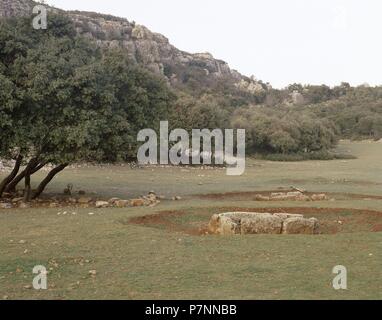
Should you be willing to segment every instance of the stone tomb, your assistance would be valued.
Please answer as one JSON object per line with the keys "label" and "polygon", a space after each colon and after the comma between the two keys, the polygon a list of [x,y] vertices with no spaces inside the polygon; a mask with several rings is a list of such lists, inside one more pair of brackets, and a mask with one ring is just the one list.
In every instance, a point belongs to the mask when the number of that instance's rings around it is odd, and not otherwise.
{"label": "stone tomb", "polygon": [[231,212],[227,213],[216,214],[211,217],[208,228],[210,233],[219,235],[252,234],[301,234],[312,235],[319,234],[319,223],[317,219],[313,218],[304,218],[304,216],[299,214],[277,213],[272,214],[270,213],[242,212]]}

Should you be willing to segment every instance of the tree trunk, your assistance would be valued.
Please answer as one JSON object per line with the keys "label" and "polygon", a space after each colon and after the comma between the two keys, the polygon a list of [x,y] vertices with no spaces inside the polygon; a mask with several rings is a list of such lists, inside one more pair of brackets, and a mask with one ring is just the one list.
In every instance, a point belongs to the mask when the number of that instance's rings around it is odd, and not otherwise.
{"label": "tree trunk", "polygon": [[19,172],[23,157],[20,155],[19,155],[16,160],[15,166],[14,167],[11,173],[1,182],[0,187],[0,197],[1,199],[2,195],[6,188],[9,183],[14,179],[18,172]]}
{"label": "tree trunk", "polygon": [[25,169],[25,179],[24,198],[24,202],[29,202],[31,198],[31,176],[33,168],[34,168],[37,166],[38,162],[36,158],[35,158],[31,160],[30,161]]}
{"label": "tree trunk", "polygon": [[[26,171],[25,169],[19,173],[11,182],[9,182],[5,189],[6,192],[15,192],[17,186],[25,176]],[[41,169],[46,165],[46,162],[43,162],[35,166],[31,169],[31,175],[32,175]]]}
{"label": "tree trunk", "polygon": [[33,199],[35,199],[39,197],[42,194],[46,187],[57,174],[65,169],[69,164],[67,163],[65,164],[61,164],[51,170],[44,180],[40,183],[33,196]]}

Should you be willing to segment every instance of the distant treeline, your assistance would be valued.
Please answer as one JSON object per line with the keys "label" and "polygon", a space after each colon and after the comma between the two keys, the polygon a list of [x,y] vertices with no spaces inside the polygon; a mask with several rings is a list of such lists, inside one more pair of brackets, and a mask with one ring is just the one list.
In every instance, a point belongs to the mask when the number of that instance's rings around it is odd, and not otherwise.
{"label": "distant treeline", "polygon": [[355,87],[351,87],[347,82],[332,88],[325,85],[319,86],[304,86],[297,84],[292,85],[282,90],[268,88],[264,84],[264,90],[256,94],[249,95],[240,91],[234,86],[226,83],[211,89],[195,91],[191,93],[178,95],[175,117],[178,126],[216,128],[223,127],[245,128],[247,132],[247,153],[291,155],[305,155],[306,160],[317,154],[317,158],[327,158],[327,151],[333,148],[340,138],[359,140],[364,139],[371,139],[378,140],[382,138],[382,87],[370,87],[366,85]]}

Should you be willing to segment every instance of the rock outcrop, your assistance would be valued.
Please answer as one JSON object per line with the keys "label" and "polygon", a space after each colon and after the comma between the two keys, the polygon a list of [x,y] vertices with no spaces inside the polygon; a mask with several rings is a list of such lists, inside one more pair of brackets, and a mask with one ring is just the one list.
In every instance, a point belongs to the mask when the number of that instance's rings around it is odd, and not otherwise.
{"label": "rock outcrop", "polygon": [[[131,59],[151,71],[165,78],[168,83],[174,86],[187,86],[188,81],[192,80],[202,87],[215,87],[220,79],[224,79],[224,84],[231,84],[233,88],[253,94],[266,90],[267,86],[252,77],[245,77],[235,70],[231,69],[226,62],[216,59],[209,53],[197,53],[193,54],[182,51],[173,46],[165,36],[151,31],[144,26],[131,22],[126,19],[92,12],[68,11],[48,7],[48,11],[67,15],[72,19],[78,34],[93,40],[101,47],[108,48],[123,48]],[[31,15],[36,2],[29,0],[0,0],[0,17],[23,16]]]}
{"label": "rock outcrop", "polygon": [[9,17],[26,16],[30,15],[32,13],[32,9],[35,4],[33,1],[29,0],[0,0],[0,17]]}

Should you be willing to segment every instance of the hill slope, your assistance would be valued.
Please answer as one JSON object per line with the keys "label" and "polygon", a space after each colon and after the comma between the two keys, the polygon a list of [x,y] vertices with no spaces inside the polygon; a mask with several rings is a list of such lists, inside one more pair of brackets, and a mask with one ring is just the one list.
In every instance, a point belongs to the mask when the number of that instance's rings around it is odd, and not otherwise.
{"label": "hill slope", "polygon": [[[68,11],[59,10],[60,14],[66,14],[73,20],[78,33],[95,41],[100,47],[123,48],[133,60],[153,72],[164,76],[170,84],[176,87],[197,89],[215,88],[222,80],[227,85],[245,93],[256,94],[263,92],[267,89],[266,85],[251,78],[242,75],[235,70],[231,69],[225,61],[215,59],[210,53],[197,53],[193,54],[182,51],[173,46],[165,36],[151,31],[146,27],[122,18],[90,12]],[[0,0],[0,17],[24,16],[32,14],[32,9],[36,2],[29,0]]]}

